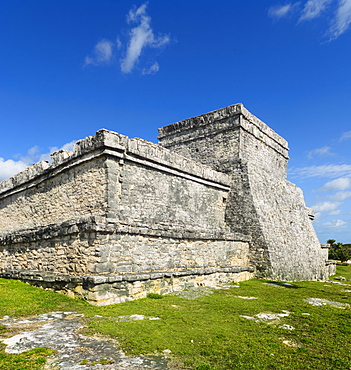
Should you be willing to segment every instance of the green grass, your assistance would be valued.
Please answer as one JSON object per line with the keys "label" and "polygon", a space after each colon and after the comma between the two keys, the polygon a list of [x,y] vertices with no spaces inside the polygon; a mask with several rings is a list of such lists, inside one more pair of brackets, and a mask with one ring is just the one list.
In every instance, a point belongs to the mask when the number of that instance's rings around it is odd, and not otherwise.
{"label": "green grass", "polygon": [[46,362],[46,357],[54,353],[54,351],[46,348],[38,348],[18,354],[8,354],[4,353],[5,346],[2,344],[0,344],[0,370],[40,370]]}
{"label": "green grass", "polygon": [[[60,310],[84,313],[87,318],[87,326],[86,333],[99,333],[116,338],[126,352],[133,355],[161,353],[166,349],[171,349],[173,356],[182,360],[186,368],[202,370],[247,369],[290,369],[351,369],[351,308],[343,309],[326,306],[312,306],[302,299],[307,298],[322,298],[334,301],[351,304],[351,287],[320,282],[295,282],[296,288],[287,288],[263,284],[264,280],[252,280],[240,283],[240,288],[233,287],[226,290],[219,290],[210,295],[191,300],[180,298],[176,296],[165,296],[161,299],[146,298],[121,304],[101,307],[94,307],[84,302],[46,291],[41,290],[16,281],[0,280],[0,315],[22,316]],[[240,316],[253,316],[261,312],[270,313],[281,313],[283,309],[292,313],[288,316],[281,319],[278,325],[254,322]],[[161,320],[149,321],[116,322],[113,317],[130,314],[139,314],[161,318]],[[348,278],[344,283],[351,284],[351,266],[339,265],[337,274]],[[279,328],[282,323],[295,327],[292,331]],[[238,296],[253,296],[259,298],[254,300],[241,300]]]}
{"label": "green grass", "polygon": [[337,268],[337,274],[334,276],[344,276],[350,284],[351,280],[351,269],[349,264],[345,263],[338,263]]}

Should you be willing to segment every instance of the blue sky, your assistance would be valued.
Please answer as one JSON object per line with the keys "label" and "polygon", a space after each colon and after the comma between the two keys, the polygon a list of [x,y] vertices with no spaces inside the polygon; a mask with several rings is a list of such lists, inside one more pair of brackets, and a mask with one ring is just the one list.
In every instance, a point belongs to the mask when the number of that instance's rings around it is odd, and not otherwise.
{"label": "blue sky", "polygon": [[0,4],[0,125],[0,181],[41,159],[47,159],[50,152],[62,148],[70,149],[74,141],[93,134],[102,127],[130,136],[157,142],[157,128],[174,122],[240,102],[290,143],[290,157],[288,178],[304,190],[306,204],[316,210],[315,228],[322,243],[331,237],[346,244],[351,242],[351,0],[312,0],[306,1],[230,0],[151,0],[147,2],[107,0],[2,0]]}

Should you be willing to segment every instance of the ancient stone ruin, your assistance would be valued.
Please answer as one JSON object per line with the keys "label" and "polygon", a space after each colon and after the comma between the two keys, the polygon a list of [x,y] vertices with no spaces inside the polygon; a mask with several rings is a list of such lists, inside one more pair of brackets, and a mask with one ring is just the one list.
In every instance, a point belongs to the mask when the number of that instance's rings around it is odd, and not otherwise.
{"label": "ancient stone ruin", "polygon": [[283,280],[307,280],[326,279],[334,267],[327,262],[327,249],[321,248],[312,225],[313,212],[305,206],[302,191],[286,179],[288,156],[287,142],[264,123],[247,111],[241,103],[160,128],[158,145],[138,138],[132,139],[104,129],[76,143],[73,153],[61,150],[52,155],[52,164],[39,162],[11,178],[0,183],[0,277],[19,279],[34,285],[81,297],[96,305],[111,304],[146,296],[147,292],[166,293],[200,285],[209,286],[227,282],[245,280],[254,276]]}

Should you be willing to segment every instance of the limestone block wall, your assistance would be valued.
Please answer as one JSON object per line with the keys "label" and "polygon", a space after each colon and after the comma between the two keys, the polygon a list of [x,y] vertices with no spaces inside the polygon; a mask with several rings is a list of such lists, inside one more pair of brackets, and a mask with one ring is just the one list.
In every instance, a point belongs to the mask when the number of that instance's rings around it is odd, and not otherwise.
{"label": "limestone block wall", "polygon": [[214,230],[224,227],[225,204],[228,196],[228,189],[214,188],[173,174],[161,171],[155,168],[149,168],[134,162],[126,161],[121,172],[121,196],[117,211],[120,221],[127,224],[136,224],[151,227],[163,227],[198,230]]}
{"label": "limestone block wall", "polygon": [[230,180],[228,176],[185,158],[155,144],[139,139],[132,139],[101,129],[95,137],[89,137],[78,142],[73,153],[59,152],[54,154],[52,166],[46,163],[30,167],[22,173],[0,183],[0,229],[2,233],[34,228],[89,216],[104,216],[115,217],[123,224],[143,227],[176,228],[183,227],[190,230],[214,230],[225,227],[224,216],[226,199],[228,195]]}
{"label": "limestone block wall", "polygon": [[99,240],[100,258],[100,263],[96,267],[94,273],[107,272],[115,274],[126,273],[138,273],[151,272],[189,270],[202,268],[244,266],[248,266],[248,255],[249,243],[246,241],[223,240],[207,239],[200,239],[198,236],[191,239],[182,239],[166,237],[154,237],[147,235],[116,234],[103,241]]}
{"label": "limestone block wall", "polygon": [[286,178],[288,155],[288,145],[286,141],[261,121],[250,113],[242,104],[237,104],[219,110],[172,124],[159,129],[159,141],[161,145],[173,151],[198,162],[205,164],[218,171],[231,174],[236,162],[240,160],[248,161],[273,173],[275,177]]}
{"label": "limestone block wall", "polygon": [[[304,280],[325,279],[328,274],[325,255],[322,251],[310,219],[310,210],[306,207],[301,190],[286,180],[288,156],[288,143],[261,121],[246,110],[241,104],[232,106],[197,117],[176,123],[159,129],[160,144],[170,149],[225,173],[231,174],[232,182],[226,209],[225,221],[233,232],[239,232],[250,235],[252,239],[250,250],[250,263],[254,265],[259,276],[285,280]],[[214,153],[211,157],[210,152]]]}
{"label": "limestone block wall", "polygon": [[261,232],[264,236],[269,256],[270,265],[267,272],[271,278],[283,280],[314,280],[327,278],[326,258],[313,228],[312,222],[309,217],[309,211],[305,205],[303,195],[301,189],[288,181],[278,180],[273,180],[265,173],[257,174],[257,170],[252,172],[250,178],[253,200],[261,228]]}
{"label": "limestone block wall", "polygon": [[106,170],[104,167],[104,159],[98,158],[93,162],[89,161],[79,164],[71,168],[47,172],[41,176],[35,176],[28,182],[0,193],[0,229],[2,233],[56,223],[71,219],[97,214],[104,214],[107,207],[106,188],[107,183]]}
{"label": "limestone block wall", "polygon": [[128,231],[114,219],[94,216],[25,232],[6,234],[0,235],[0,272],[13,271],[36,271],[74,276],[85,276],[108,273],[112,274],[139,273],[188,270],[206,268],[219,268],[239,266],[248,266],[248,258],[249,240],[246,236],[229,234],[215,235],[208,233],[194,235],[180,230],[166,233],[159,230],[142,230],[135,228]]}
{"label": "limestone block wall", "polygon": [[96,305],[103,305],[117,303],[137,298],[145,297],[147,293],[168,293],[194,286],[210,286],[233,281],[241,281],[253,277],[254,270],[248,263],[249,238],[242,235],[226,234],[196,233],[184,230],[170,231],[132,227],[120,224],[117,220],[99,216],[92,216],[78,220],[71,221],[30,230],[0,235],[0,277],[20,279],[33,285],[57,291],[75,297],[83,298]]}
{"label": "limestone block wall", "polygon": [[8,271],[32,271],[61,274],[76,276],[94,273],[100,261],[100,257],[99,242],[96,238],[96,228],[92,227],[93,224],[92,219],[87,218],[76,222],[67,222],[15,233],[3,234],[0,237],[0,272],[4,273]]}
{"label": "limestone block wall", "polygon": [[[226,203],[229,195],[231,177],[175,153],[161,146],[139,139],[131,139],[106,130],[99,130],[96,135],[78,141],[73,152],[61,151],[53,154],[52,165],[42,161],[0,184],[0,276],[13,277],[45,287],[80,295],[98,304],[113,303],[139,296],[142,292],[134,293],[138,281],[166,279],[169,292],[173,289],[173,274],[184,276],[185,281],[204,284],[214,279],[226,281],[230,278],[240,279],[251,277],[254,269],[249,266],[249,236],[238,233],[232,233],[225,222]],[[147,282],[140,285],[152,291],[162,289],[162,284]],[[99,277],[108,275],[110,280],[102,282]],[[126,281],[121,286],[119,291],[119,281]]]}

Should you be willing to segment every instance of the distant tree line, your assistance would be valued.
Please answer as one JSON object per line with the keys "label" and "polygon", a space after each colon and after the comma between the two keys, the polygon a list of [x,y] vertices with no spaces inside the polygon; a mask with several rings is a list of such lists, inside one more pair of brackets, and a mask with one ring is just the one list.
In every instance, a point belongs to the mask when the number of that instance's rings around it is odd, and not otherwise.
{"label": "distant tree line", "polygon": [[333,239],[330,239],[326,242],[330,245],[328,258],[332,260],[338,260],[342,262],[347,262],[345,261],[351,260],[351,244],[343,244]]}

